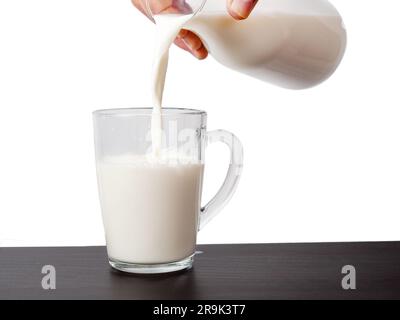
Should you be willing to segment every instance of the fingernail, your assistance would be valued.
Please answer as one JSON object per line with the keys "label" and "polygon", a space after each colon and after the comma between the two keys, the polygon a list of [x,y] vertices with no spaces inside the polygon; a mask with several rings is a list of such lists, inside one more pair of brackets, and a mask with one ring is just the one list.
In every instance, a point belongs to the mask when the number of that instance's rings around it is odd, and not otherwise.
{"label": "fingernail", "polygon": [[247,18],[256,4],[257,2],[257,0],[234,0],[232,1],[231,10],[235,13],[240,17],[244,19]]}
{"label": "fingernail", "polygon": [[192,53],[194,57],[198,59],[198,60],[202,60],[206,58],[206,55],[203,55],[203,52],[200,50],[198,50]]}

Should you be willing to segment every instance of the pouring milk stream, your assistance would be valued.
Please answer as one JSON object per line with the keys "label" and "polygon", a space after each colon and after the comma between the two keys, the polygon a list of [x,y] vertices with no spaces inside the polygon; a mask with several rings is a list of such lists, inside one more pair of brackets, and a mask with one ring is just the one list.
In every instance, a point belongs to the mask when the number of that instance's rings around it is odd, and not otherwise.
{"label": "pouring milk stream", "polygon": [[169,14],[167,15],[160,15],[155,17],[156,25],[156,46],[155,50],[152,80],[152,96],[153,108],[151,128],[152,150],[155,160],[160,155],[162,143],[162,100],[165,82],[169,59],[169,49],[181,29],[193,16],[193,14],[186,14],[182,15],[178,14]]}

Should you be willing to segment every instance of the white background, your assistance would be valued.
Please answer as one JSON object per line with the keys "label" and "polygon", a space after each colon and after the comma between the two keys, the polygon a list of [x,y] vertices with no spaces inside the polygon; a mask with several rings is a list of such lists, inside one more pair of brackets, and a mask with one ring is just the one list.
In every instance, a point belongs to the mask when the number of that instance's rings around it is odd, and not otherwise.
{"label": "white background", "polygon": [[[231,71],[219,65],[211,58],[200,62],[176,48],[172,50],[165,100],[167,106],[206,109],[209,115],[208,129],[224,128],[232,131],[240,137],[245,147],[245,166],[240,186],[230,204],[199,235],[200,243],[384,240],[399,240],[400,204],[400,107],[399,103],[400,41],[400,3],[395,0],[332,0],[343,16],[348,30],[348,51],[341,66],[331,79],[318,87],[310,90],[294,92],[277,88]],[[0,245],[87,245],[104,243],[103,232],[95,176],[91,112],[96,109],[114,107],[149,106],[148,88],[154,26],[137,12],[128,0],[0,0]],[[208,199],[218,188],[223,179],[229,154],[220,144],[208,148],[204,199]]]}

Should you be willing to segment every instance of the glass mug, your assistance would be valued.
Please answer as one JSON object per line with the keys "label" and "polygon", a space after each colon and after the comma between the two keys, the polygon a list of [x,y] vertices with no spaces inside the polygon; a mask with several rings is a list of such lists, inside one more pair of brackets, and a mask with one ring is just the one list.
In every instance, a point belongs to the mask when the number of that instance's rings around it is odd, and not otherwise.
{"label": "glass mug", "polygon": [[289,89],[305,89],[318,85],[330,77],[338,67],[344,55],[347,42],[346,30],[340,15],[334,6],[327,0],[267,0],[258,2],[250,16],[245,20],[239,21],[235,20],[228,14],[225,0],[142,0],[142,6],[147,15],[158,24],[162,22],[162,17],[166,15],[193,15],[182,27],[193,32],[199,36],[211,55],[221,64],[231,69],[277,86]]}
{"label": "glass mug", "polygon": [[[163,133],[162,152],[158,157],[152,156],[151,128],[152,108],[142,108],[140,109],[118,109],[100,110],[93,112],[97,177],[109,262],[115,269],[132,273],[162,273],[191,268],[194,258],[197,232],[220,211],[230,199],[236,189],[242,169],[243,153],[241,143],[233,134],[223,130],[206,132],[207,112],[189,109],[163,108]],[[206,143],[223,142],[230,148],[231,159],[226,178],[218,192],[207,205],[201,208],[201,197]]]}

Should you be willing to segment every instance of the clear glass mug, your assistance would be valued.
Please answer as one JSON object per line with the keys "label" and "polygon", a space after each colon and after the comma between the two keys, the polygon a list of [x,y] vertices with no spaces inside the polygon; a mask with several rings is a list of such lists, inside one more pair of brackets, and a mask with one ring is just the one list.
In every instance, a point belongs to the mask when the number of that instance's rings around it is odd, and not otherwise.
{"label": "clear glass mug", "polygon": [[[109,260],[112,267],[122,271],[134,273],[162,273],[191,268],[194,258],[197,232],[220,211],[230,199],[236,189],[242,169],[243,153],[241,143],[233,134],[223,130],[206,132],[207,114],[203,111],[184,109],[162,108],[163,130],[162,153],[156,159],[152,155],[151,128],[152,108],[141,109],[118,109],[100,110],[93,113],[97,173],[99,192]],[[201,208],[201,197],[206,144],[221,141],[230,148],[231,158],[225,181],[213,199]]]}
{"label": "clear glass mug", "polygon": [[234,19],[228,14],[225,0],[143,0],[142,5],[148,16],[159,24],[163,15],[180,14],[193,15],[182,27],[193,32],[199,36],[211,55],[221,64],[231,69],[277,86],[289,89],[305,89],[318,85],[330,77],[336,70],[343,58],[347,43],[347,35],[341,16],[334,6],[328,0],[270,0],[258,1],[252,13],[246,20],[238,21]]}

